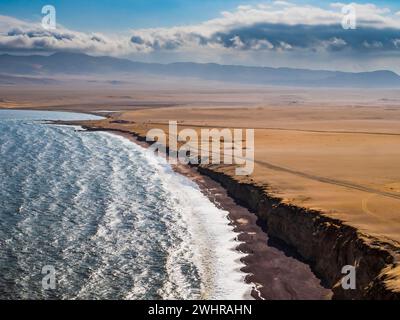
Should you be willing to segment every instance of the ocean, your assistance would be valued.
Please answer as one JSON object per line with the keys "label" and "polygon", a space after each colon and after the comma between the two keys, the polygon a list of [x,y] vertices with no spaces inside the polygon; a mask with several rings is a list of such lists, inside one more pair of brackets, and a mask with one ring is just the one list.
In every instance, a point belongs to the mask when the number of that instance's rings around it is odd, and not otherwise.
{"label": "ocean", "polygon": [[[81,120],[94,118],[90,115],[56,112],[0,110],[0,299],[240,299],[248,297],[251,287],[244,282],[245,274],[240,271],[242,254],[235,250],[238,243],[225,211],[218,208],[202,193],[197,185],[189,179],[174,172],[165,159],[154,155],[123,137],[105,132],[82,132],[75,127],[49,124],[43,120]],[[54,287],[50,288],[43,284],[48,266],[54,270]]]}

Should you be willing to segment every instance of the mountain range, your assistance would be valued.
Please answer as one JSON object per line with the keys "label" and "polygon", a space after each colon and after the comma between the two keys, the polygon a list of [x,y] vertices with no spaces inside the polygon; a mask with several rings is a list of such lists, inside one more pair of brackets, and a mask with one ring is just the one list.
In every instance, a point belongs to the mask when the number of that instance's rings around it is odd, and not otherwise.
{"label": "mountain range", "polygon": [[[235,83],[265,85],[319,87],[346,87],[350,88],[359,87],[391,87],[395,88],[400,87],[400,76],[391,71],[383,70],[357,73],[333,71],[286,68],[256,67],[234,65],[224,65],[212,63],[203,63],[182,62],[166,64],[137,62],[125,59],[103,56],[97,57],[79,53],[60,52],[48,56],[40,55],[30,55],[26,56],[5,54],[0,55],[0,70],[1,78],[13,76],[52,77],[59,75],[114,75],[136,75],[141,74],[168,77],[193,78]],[[26,82],[28,78],[24,78]]]}

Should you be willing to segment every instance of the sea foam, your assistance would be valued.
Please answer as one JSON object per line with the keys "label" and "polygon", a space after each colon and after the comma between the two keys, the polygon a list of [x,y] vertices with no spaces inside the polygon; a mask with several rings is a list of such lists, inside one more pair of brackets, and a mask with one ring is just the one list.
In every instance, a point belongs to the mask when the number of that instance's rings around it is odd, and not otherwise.
{"label": "sea foam", "polygon": [[[243,281],[245,274],[240,271],[242,254],[235,250],[238,242],[227,217],[228,212],[218,209],[191,180],[174,172],[165,159],[154,155],[123,137],[101,132],[77,132],[71,127],[48,125],[34,120],[63,119],[66,115],[47,113],[35,114],[14,111],[0,115],[0,230],[0,299],[221,299],[240,299],[248,296],[251,287]],[[56,271],[57,285],[56,290],[44,290],[41,285],[41,271],[44,265],[53,265]],[[76,119],[80,116],[68,114],[68,118]]]}

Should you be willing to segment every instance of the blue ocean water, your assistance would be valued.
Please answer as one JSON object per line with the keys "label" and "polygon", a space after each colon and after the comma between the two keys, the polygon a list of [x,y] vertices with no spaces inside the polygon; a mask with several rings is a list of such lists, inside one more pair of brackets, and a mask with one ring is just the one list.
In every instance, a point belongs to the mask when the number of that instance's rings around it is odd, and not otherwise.
{"label": "blue ocean water", "polygon": [[[163,158],[152,155],[145,149],[122,137],[104,132],[80,132],[73,127],[47,124],[40,120],[65,120],[86,119],[92,117],[82,114],[0,110],[0,299],[240,299],[248,295],[250,287],[244,283],[244,275],[239,269],[243,266],[240,261],[241,254],[233,249],[238,245],[226,212],[215,207],[192,181],[175,173]],[[42,286],[44,266],[53,266],[55,271],[55,290]]]}

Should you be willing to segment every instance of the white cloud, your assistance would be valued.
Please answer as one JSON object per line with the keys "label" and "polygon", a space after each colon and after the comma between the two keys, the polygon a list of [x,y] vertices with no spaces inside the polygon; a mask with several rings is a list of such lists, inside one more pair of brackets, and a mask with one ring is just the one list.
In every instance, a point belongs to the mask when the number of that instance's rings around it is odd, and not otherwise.
{"label": "white cloud", "polygon": [[273,49],[274,47],[274,45],[266,39],[261,39],[263,40],[253,40],[252,43],[251,49],[254,50],[258,50]]}
{"label": "white cloud", "polygon": [[279,48],[282,50],[289,50],[293,49],[292,45],[290,45],[290,44],[283,41],[280,41],[279,44]]}
{"label": "white cloud", "polygon": [[0,49],[7,50],[15,50],[58,51],[69,50],[86,52],[96,54],[123,54],[131,52],[131,46],[127,39],[115,36],[110,37],[99,33],[87,33],[70,30],[60,26],[55,30],[46,30],[38,23],[30,23],[13,18],[4,16],[0,16]]}
{"label": "white cloud", "polygon": [[[199,58],[203,60],[216,61],[237,56],[251,63],[255,53],[260,54],[264,52],[279,58],[289,52],[304,53],[308,50],[319,53],[322,58],[321,51],[331,55],[344,48],[359,50],[387,50],[389,42],[391,49],[399,48],[400,44],[399,39],[391,34],[386,43],[378,39],[372,39],[364,33],[341,30],[332,26],[340,26],[343,16],[341,10],[345,3],[334,2],[327,9],[309,5],[301,5],[283,1],[276,1],[266,4],[238,6],[235,10],[222,12],[219,17],[194,25],[163,28],[131,29],[124,35],[112,34],[88,33],[71,30],[62,26],[53,31],[44,30],[39,23],[30,23],[6,16],[0,16],[0,49],[4,51],[62,51],[67,50],[90,53],[88,54],[140,57],[155,55],[162,60],[162,55],[178,57],[185,60]],[[399,12],[391,12],[390,9],[372,4],[353,4],[356,10],[358,28],[372,28],[382,32],[387,28],[400,29]],[[353,34],[357,37],[364,37],[353,43],[348,37]],[[338,30],[341,34],[332,34],[331,30]]]}
{"label": "white cloud", "polygon": [[400,48],[400,39],[393,39],[392,41],[393,45],[397,48]]}
{"label": "white cloud", "polygon": [[331,49],[339,49],[344,48],[347,44],[347,42],[341,38],[333,37],[334,38],[329,38],[331,39],[321,41],[321,47]]}
{"label": "white cloud", "polygon": [[239,36],[234,36],[234,37],[230,39],[232,41],[233,45],[233,47],[240,49],[242,49],[246,46],[245,45],[241,40]]}
{"label": "white cloud", "polygon": [[289,6],[293,5],[293,4],[286,1],[274,1],[273,4],[277,6]]}
{"label": "white cloud", "polygon": [[383,47],[383,43],[379,41],[371,41],[373,42],[364,41],[363,44],[366,48],[369,48],[378,49]]}
{"label": "white cloud", "polygon": [[[275,1],[272,6],[259,5],[257,6],[239,6],[236,11],[228,12],[222,12],[221,17],[207,21],[202,24],[182,27],[150,29],[132,30],[135,38],[146,40],[137,45],[151,51],[153,47],[160,48],[164,48],[167,44],[171,47],[176,47],[185,46],[190,47],[205,43],[209,44],[213,35],[217,33],[228,33],[232,30],[240,28],[244,28],[261,24],[281,24],[289,26],[304,25],[315,26],[319,25],[323,26],[336,25],[341,23],[343,16],[340,9],[346,4],[340,3],[333,3],[331,6],[333,10],[329,10],[307,5],[301,6],[282,1]],[[357,18],[357,26],[362,27],[385,28],[400,28],[400,21],[394,14],[390,14],[390,10],[386,8],[381,8],[371,4],[359,5],[361,4],[353,4],[356,10]],[[239,39],[243,42],[239,45],[234,43],[233,46],[239,49],[243,49],[245,47],[243,39]],[[272,46],[266,46],[267,50],[274,46],[271,43]]]}

